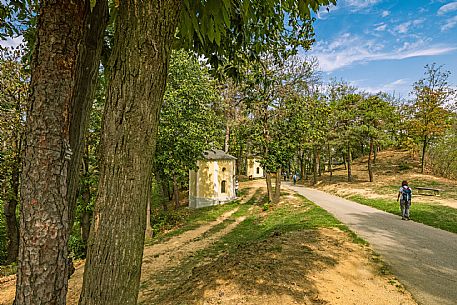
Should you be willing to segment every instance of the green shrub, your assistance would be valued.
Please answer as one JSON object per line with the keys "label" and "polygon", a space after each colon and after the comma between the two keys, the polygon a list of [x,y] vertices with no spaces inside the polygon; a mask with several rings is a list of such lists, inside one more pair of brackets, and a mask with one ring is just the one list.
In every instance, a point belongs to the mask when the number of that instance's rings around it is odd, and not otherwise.
{"label": "green shrub", "polygon": [[86,246],[81,237],[79,234],[71,234],[68,243],[70,255],[75,259],[82,259],[86,257]]}
{"label": "green shrub", "polygon": [[152,230],[154,235],[171,229],[183,224],[186,218],[185,211],[182,209],[178,210],[172,210],[166,211],[160,210],[152,211],[151,216],[151,224]]}

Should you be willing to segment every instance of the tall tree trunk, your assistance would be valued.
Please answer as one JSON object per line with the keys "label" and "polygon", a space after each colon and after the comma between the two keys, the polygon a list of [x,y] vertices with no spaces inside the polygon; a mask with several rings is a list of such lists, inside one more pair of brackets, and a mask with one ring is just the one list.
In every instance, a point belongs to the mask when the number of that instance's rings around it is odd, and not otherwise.
{"label": "tall tree trunk", "polygon": [[278,203],[280,199],[281,181],[281,168],[278,168],[276,174],[275,186],[274,203]]}
{"label": "tall tree trunk", "polygon": [[83,176],[86,176],[84,180],[80,185],[81,191],[81,200],[82,204],[81,209],[82,210],[81,215],[81,236],[83,241],[86,246],[86,250],[90,231],[90,225],[92,214],[92,212],[88,209],[92,196],[90,189],[90,185],[86,179],[88,179],[89,173],[88,171],[89,167],[88,152],[88,148],[86,144],[86,150],[85,154],[83,158]]}
{"label": "tall tree trunk", "polygon": [[[305,156],[304,155],[304,150],[301,154],[301,158],[299,158],[300,162],[300,168],[301,180],[301,184],[305,185],[305,181],[306,179],[305,175],[306,165],[304,164],[304,160]],[[290,174],[290,171],[289,172]]]}
{"label": "tall tree trunk", "polygon": [[[307,153],[306,157],[304,166],[305,166],[304,180],[308,180],[309,164],[309,157]],[[305,184],[305,181],[303,181],[303,184]]]}
{"label": "tall tree trunk", "polygon": [[268,198],[269,202],[273,202],[273,194],[272,187],[271,174],[268,172],[266,172],[266,180],[267,188]]}
{"label": "tall tree trunk", "polygon": [[347,165],[348,181],[351,182],[353,180],[352,175],[352,158],[350,142],[348,140],[347,145]]}
{"label": "tall tree trunk", "polygon": [[332,181],[333,172],[332,163],[333,163],[332,159],[332,155],[330,143],[328,143],[328,170],[330,174],[330,181]]}
{"label": "tall tree trunk", "polygon": [[65,304],[69,270],[67,263],[68,250],[67,246],[71,227],[69,222],[70,214],[68,200],[68,184],[70,161],[70,126],[73,97],[75,93],[76,66],[78,55],[78,46],[82,38],[85,20],[89,10],[89,1],[45,1],[40,3],[36,33],[36,47],[32,58],[31,93],[25,128],[25,142],[21,180],[21,195],[20,240],[15,305],[30,304]]}
{"label": "tall tree trunk", "polygon": [[224,152],[228,153],[229,148],[230,134],[230,127],[227,121],[226,126],[225,134],[224,145]]}
{"label": "tall tree trunk", "polygon": [[76,76],[74,100],[72,101],[70,127],[70,147],[73,154],[70,161],[69,166],[67,197],[69,204],[69,213],[70,229],[73,224],[76,205],[77,191],[79,184],[79,177],[85,144],[85,136],[89,122],[89,118],[93,103],[94,96],[97,88],[100,65],[100,61],[103,44],[103,39],[105,30],[108,20],[108,4],[107,0],[97,0],[95,5],[85,22],[85,29],[81,43],[78,48],[78,54]]}
{"label": "tall tree trunk", "polygon": [[80,301],[80,305],[118,304],[127,305],[136,304],[138,293],[145,233],[147,201],[151,194],[152,167],[155,148],[159,113],[165,88],[169,58],[182,2],[178,0],[159,1],[119,1],[116,24],[114,48],[110,60],[110,79],[105,107],[105,115],[102,135],[101,152],[100,179],[85,268],[84,278]]}
{"label": "tall tree trunk", "polygon": [[318,167],[318,176],[321,177],[322,173],[321,155],[321,151],[320,148],[316,148],[316,159]]}
{"label": "tall tree trunk", "polygon": [[427,149],[428,138],[426,134],[424,137],[422,150],[421,165],[421,173],[423,174],[425,170],[425,161],[426,147]]}
{"label": "tall tree trunk", "polygon": [[373,153],[373,139],[374,138],[370,137],[369,142],[369,152],[368,161],[368,165],[369,181],[372,182],[373,182],[372,162],[372,161],[371,157]]}
{"label": "tall tree trunk", "polygon": [[151,238],[153,237],[153,233],[151,225],[151,196],[149,196],[147,202],[146,221],[146,227],[145,234],[147,238]]}
{"label": "tall tree trunk", "polygon": [[313,155],[313,185],[317,184],[317,179],[318,161],[317,150],[315,145],[314,144],[312,149]]}
{"label": "tall tree trunk", "polygon": [[241,175],[242,171],[242,163],[243,157],[242,159],[243,153],[243,148],[241,144],[239,147],[237,160],[236,161],[236,175]]}
{"label": "tall tree trunk", "polygon": [[173,196],[175,203],[175,208],[178,209],[180,205],[179,192],[179,188],[177,179],[176,175],[173,175]]}

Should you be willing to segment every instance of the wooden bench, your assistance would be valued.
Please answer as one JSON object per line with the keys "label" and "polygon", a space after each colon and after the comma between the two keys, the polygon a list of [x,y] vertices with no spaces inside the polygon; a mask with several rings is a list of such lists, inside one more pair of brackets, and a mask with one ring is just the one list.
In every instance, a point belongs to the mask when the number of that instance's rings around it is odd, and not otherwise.
{"label": "wooden bench", "polygon": [[420,195],[427,195],[423,193],[421,194],[421,190],[422,192],[427,191],[432,191],[435,196],[440,196],[440,192],[444,190],[428,187],[416,187],[417,191],[418,189],[418,194]]}

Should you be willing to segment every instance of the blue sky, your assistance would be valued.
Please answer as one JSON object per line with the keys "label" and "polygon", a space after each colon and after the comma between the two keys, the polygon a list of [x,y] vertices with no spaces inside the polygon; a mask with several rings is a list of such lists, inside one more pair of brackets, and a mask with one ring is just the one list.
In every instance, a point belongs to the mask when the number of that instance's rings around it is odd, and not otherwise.
{"label": "blue sky", "polygon": [[435,62],[451,72],[450,84],[457,87],[457,1],[441,0],[397,0],[337,0],[337,6],[331,6],[328,13],[324,8],[318,15],[315,24],[316,42],[308,55],[317,57],[325,79],[335,78],[344,80],[364,91],[373,92],[383,91],[400,97],[407,98],[414,82],[418,80],[424,76],[424,66]]}

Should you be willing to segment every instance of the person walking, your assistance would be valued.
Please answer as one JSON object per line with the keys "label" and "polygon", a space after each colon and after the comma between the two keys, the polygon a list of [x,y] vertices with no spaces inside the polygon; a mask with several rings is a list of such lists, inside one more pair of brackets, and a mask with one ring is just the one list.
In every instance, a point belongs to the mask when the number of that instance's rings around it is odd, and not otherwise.
{"label": "person walking", "polygon": [[409,188],[408,183],[405,179],[403,182],[402,180],[402,185],[399,190],[398,196],[397,197],[397,201],[400,201],[400,207],[402,215],[402,220],[409,220],[410,218],[410,209],[411,203],[412,191],[410,187]]}
{"label": "person walking", "polygon": [[293,176],[293,184],[295,185],[297,180],[297,176],[295,173]]}

